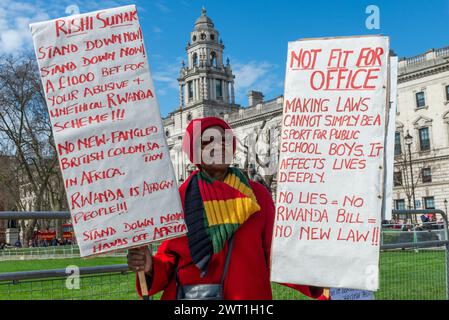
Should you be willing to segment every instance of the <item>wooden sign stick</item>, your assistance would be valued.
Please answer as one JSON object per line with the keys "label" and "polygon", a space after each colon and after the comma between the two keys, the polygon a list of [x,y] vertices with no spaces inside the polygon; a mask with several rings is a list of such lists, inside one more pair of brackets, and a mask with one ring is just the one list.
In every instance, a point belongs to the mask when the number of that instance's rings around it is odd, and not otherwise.
{"label": "wooden sign stick", "polygon": [[143,300],[149,300],[148,290],[145,273],[144,271],[139,271],[137,272],[138,276]]}

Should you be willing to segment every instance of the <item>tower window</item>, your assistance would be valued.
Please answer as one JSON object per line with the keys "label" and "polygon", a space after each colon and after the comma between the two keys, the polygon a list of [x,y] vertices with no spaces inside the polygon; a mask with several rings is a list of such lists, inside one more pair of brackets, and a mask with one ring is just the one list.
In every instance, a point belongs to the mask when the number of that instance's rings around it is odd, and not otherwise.
{"label": "tower window", "polygon": [[216,67],[217,65],[216,54],[213,50],[211,53],[211,57],[210,60],[211,66],[212,66]]}
{"label": "tower window", "polygon": [[216,95],[217,99],[221,99],[223,98],[222,87],[222,81],[218,79],[214,80],[216,81]]}
{"label": "tower window", "polygon": [[197,53],[194,53],[192,59],[192,63],[193,67],[196,67],[198,64],[198,58]]}
{"label": "tower window", "polygon": [[211,33],[210,38],[213,42],[215,40],[215,36],[216,35],[212,34]]}
{"label": "tower window", "polygon": [[205,40],[207,36],[205,35],[207,34],[203,33],[201,35],[201,40]]}
{"label": "tower window", "polygon": [[197,39],[196,35],[193,35],[192,40],[194,43]]}
{"label": "tower window", "polygon": [[189,82],[188,83],[188,99],[191,100],[193,99],[193,86],[191,81]]}

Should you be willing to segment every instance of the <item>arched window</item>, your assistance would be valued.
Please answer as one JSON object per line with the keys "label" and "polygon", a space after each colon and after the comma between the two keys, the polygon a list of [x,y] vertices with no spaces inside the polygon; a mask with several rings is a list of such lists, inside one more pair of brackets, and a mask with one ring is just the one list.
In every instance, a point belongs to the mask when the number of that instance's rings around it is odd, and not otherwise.
{"label": "arched window", "polygon": [[197,53],[194,53],[192,57],[192,66],[194,67],[198,66],[198,58]]}
{"label": "arched window", "polygon": [[211,66],[215,67],[217,66],[217,62],[216,53],[213,51],[212,51],[210,56],[210,60]]}

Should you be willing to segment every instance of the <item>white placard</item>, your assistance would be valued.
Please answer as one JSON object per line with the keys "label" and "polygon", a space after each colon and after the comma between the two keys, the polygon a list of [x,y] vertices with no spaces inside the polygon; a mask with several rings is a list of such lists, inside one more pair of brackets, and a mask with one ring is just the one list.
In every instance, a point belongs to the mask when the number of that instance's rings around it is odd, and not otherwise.
{"label": "white placard", "polygon": [[378,289],[378,272],[382,194],[388,71],[389,39],[381,36],[325,38],[290,42],[288,48],[281,141],[281,151],[278,175],[276,218],[273,235],[271,279],[277,282],[374,291]]}
{"label": "white placard", "polygon": [[135,6],[132,5],[62,18],[30,25],[49,112],[75,233],[80,250],[83,257],[141,245],[186,234],[186,229],[181,203],[165,137],[159,108],[147,60],[142,33]]}

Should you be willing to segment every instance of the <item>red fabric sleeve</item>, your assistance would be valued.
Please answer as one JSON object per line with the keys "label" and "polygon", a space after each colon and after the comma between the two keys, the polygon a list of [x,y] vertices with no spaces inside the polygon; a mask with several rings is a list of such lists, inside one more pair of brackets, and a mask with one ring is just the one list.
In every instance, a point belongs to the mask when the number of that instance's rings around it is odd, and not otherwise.
{"label": "red fabric sleeve", "polygon": [[[146,276],[147,280],[148,291],[150,296],[156,294],[161,291],[167,288],[171,280],[174,271],[174,267],[176,264],[176,257],[170,249],[170,240],[165,240],[159,247],[157,253],[153,258],[153,277]],[[190,179],[193,174],[188,177],[188,178],[179,188],[181,202],[184,209],[184,200],[186,188]],[[139,295],[141,298],[141,290],[139,280],[136,273],[136,288]]]}
{"label": "red fabric sleeve", "polygon": [[[170,248],[170,240],[167,240],[162,243],[158,249],[157,254],[152,258],[153,264],[153,277],[147,276],[147,284],[148,288],[149,296],[151,296],[165,289],[169,284],[172,279],[175,263],[176,265],[176,256],[171,252]],[[140,297],[142,296],[141,291],[139,280],[136,273],[136,289]]]}
{"label": "red fabric sleeve", "polygon": [[[263,199],[263,203],[261,205],[262,209],[266,217],[265,228],[263,235],[264,250],[268,267],[270,268],[271,264],[270,258],[274,224],[275,218],[275,205],[271,195],[266,188],[262,185],[257,183],[257,188],[260,189],[261,198]],[[309,297],[316,299],[323,295],[323,288],[313,287],[301,285],[287,284],[281,284],[296,290]]]}

